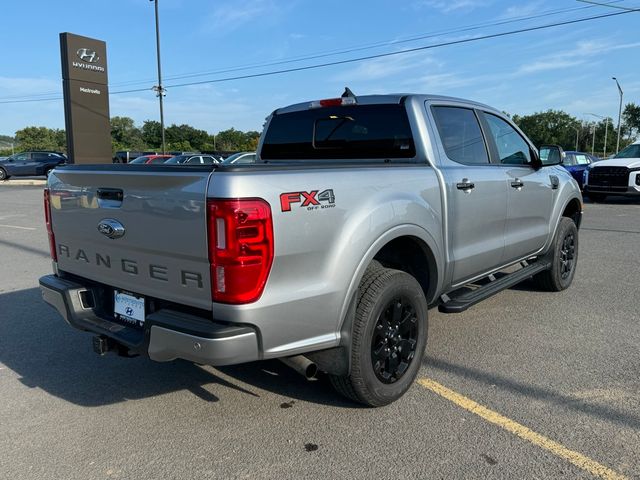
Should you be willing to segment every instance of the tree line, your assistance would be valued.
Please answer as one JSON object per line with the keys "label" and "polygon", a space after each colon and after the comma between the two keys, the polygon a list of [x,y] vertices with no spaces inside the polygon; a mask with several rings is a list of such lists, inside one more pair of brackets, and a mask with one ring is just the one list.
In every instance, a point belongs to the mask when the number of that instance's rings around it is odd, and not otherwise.
{"label": "tree line", "polygon": [[[165,128],[165,139],[166,151],[256,151],[260,133],[256,131],[243,131],[232,128],[212,134],[185,124],[179,125],[173,124]],[[112,152],[121,151],[161,151],[162,138],[160,122],[149,120],[143,122],[142,126],[136,126],[134,120],[129,117],[116,116],[111,118],[111,134]],[[53,129],[45,127],[29,126],[17,131],[14,137],[4,136],[3,148],[0,148],[0,156],[10,156],[13,150],[6,145],[14,143],[14,152],[34,150],[50,150],[66,152],[66,137],[64,129]]]}
{"label": "tree line", "polygon": [[[522,116],[513,114],[512,119],[537,146],[545,144],[558,144],[566,150],[593,151],[598,155],[616,153],[617,126],[611,118],[589,122],[585,122],[561,110],[549,110]],[[243,131],[232,128],[212,134],[186,124],[178,125],[173,124],[165,129],[166,151],[254,151],[257,147],[260,133],[256,131]],[[140,127],[129,117],[116,116],[111,119],[111,139],[113,152],[120,151],[161,151],[161,127],[159,122],[147,119]],[[29,126],[16,132],[15,138],[2,136],[4,146],[13,142],[15,151],[36,150],[53,150],[66,152],[66,138],[64,130],[44,127]],[[620,149],[632,142],[640,133],[640,105],[628,103],[623,110]],[[11,148],[0,148],[0,156],[11,155]],[[606,132],[606,150],[604,144]]]}

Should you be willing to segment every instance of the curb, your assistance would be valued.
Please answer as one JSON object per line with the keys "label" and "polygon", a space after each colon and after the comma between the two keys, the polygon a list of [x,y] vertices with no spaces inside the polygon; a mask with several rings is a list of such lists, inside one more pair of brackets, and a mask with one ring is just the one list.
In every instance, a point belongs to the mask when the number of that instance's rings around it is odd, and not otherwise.
{"label": "curb", "polygon": [[16,180],[10,179],[8,180],[0,181],[0,186],[46,186],[48,180],[40,179],[30,179]]}

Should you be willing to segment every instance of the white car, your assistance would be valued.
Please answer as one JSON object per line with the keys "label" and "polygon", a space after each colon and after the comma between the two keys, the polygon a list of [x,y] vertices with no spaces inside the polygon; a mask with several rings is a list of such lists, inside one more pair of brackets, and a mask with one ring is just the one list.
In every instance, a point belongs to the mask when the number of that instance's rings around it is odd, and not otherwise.
{"label": "white car", "polygon": [[584,194],[593,201],[603,201],[608,195],[640,196],[640,141],[636,141],[622,150],[611,158],[594,163],[584,172]]}

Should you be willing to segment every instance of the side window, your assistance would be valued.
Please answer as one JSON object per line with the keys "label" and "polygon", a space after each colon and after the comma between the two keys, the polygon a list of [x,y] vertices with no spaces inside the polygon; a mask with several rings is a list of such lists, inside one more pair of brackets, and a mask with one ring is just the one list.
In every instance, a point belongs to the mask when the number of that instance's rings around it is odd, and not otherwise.
{"label": "side window", "polygon": [[16,161],[28,161],[30,158],[30,154],[28,153],[24,153],[16,155],[12,158]]}
{"label": "side window", "polygon": [[213,157],[207,156],[203,156],[202,159],[204,164],[210,165],[215,163]]}
{"label": "side window", "polygon": [[202,163],[201,158],[200,156],[196,156],[188,159],[187,164],[200,164]]}
{"label": "side window", "polygon": [[575,156],[576,164],[579,165],[587,165],[591,163],[590,159],[586,156],[588,155],[580,154],[576,154]]}
{"label": "side window", "polygon": [[572,154],[570,153],[566,153],[564,158],[563,163],[566,166],[572,166],[576,165],[576,161],[577,155]]}
{"label": "side window", "polygon": [[530,146],[514,128],[502,119],[489,113],[485,113],[485,117],[489,126],[491,135],[495,142],[498,151],[500,163],[505,164],[526,164],[531,162]]}
{"label": "side window", "polygon": [[434,106],[432,109],[436,122],[439,134],[447,156],[452,160],[459,163],[471,165],[482,164],[488,164],[489,160],[483,136],[475,113],[472,109],[456,107]]}

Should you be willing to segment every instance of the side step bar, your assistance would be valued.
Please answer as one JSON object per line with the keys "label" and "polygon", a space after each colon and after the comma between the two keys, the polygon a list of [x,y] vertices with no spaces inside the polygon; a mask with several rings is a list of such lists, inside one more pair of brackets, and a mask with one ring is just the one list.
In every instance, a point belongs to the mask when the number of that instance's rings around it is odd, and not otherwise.
{"label": "side step bar", "polygon": [[[471,291],[468,291],[456,296],[454,291],[449,297],[449,300],[439,305],[439,311],[445,313],[460,313],[479,302],[519,283],[537,274],[550,268],[551,264],[547,261],[539,260],[536,262],[525,266],[521,269],[490,282]],[[495,277],[489,276],[490,279]]]}

